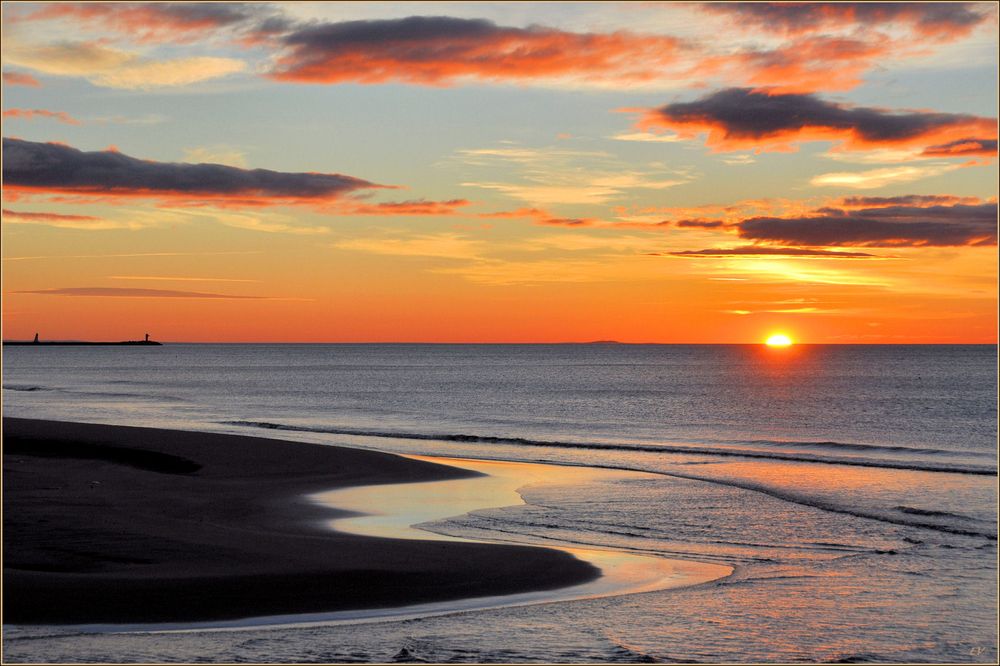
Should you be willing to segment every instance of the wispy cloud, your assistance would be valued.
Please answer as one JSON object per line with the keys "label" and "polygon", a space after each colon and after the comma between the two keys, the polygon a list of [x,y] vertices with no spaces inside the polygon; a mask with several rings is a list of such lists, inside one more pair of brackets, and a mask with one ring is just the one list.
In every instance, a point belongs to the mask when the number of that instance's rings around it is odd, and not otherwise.
{"label": "wispy cloud", "polygon": [[45,119],[51,119],[65,124],[76,125],[82,124],[79,120],[62,111],[53,111],[42,109],[28,109],[13,108],[2,111],[2,117],[7,118],[24,120]]}
{"label": "wispy cloud", "polygon": [[471,204],[470,200],[462,199],[455,199],[443,201],[430,201],[421,199],[393,202],[348,204],[343,207],[341,212],[345,215],[405,216],[446,216],[460,213],[461,209]]}
{"label": "wispy cloud", "polygon": [[564,226],[569,227],[592,226],[600,222],[600,220],[589,218],[560,217],[540,208],[522,208],[517,210],[507,211],[499,211],[491,213],[482,213],[478,216],[483,218],[532,219],[536,224],[546,226]]}
{"label": "wispy cloud", "polygon": [[55,260],[60,261],[70,259],[93,259],[175,257],[210,256],[253,255],[263,253],[255,250],[253,251],[232,251],[210,252],[161,252],[127,253],[86,254],[74,255],[46,255],[16,256],[2,257],[3,261]]}
{"label": "wispy cloud", "polygon": [[673,256],[696,258],[711,258],[745,256],[785,256],[803,258],[838,259],[857,259],[876,258],[877,256],[869,253],[820,250],[804,248],[763,246],[743,246],[732,248],[718,248],[670,252],[665,254]]}
{"label": "wispy cloud", "polygon": [[250,299],[255,300],[268,298],[260,296],[224,294],[155,289],[102,287],[67,287],[59,288],[32,290],[19,290],[11,293],[79,297],[105,297],[128,298],[180,298],[203,299]]}
{"label": "wispy cloud", "polygon": [[260,283],[262,280],[251,279],[212,277],[172,276],[137,276],[133,275],[129,276],[118,275],[108,276],[108,279],[136,281],[156,281],[179,282],[224,282],[247,283]]}
{"label": "wispy cloud", "polygon": [[272,219],[262,219],[258,216],[215,211],[209,212],[194,211],[194,214],[211,220],[228,227],[264,233],[275,233],[310,236],[329,234],[330,228],[323,226],[308,226],[286,221],[282,218]]}
{"label": "wispy cloud", "polygon": [[98,86],[132,90],[147,90],[159,88],[184,86],[237,73],[246,69],[246,62],[232,58],[204,56],[156,60],[117,48],[94,42],[66,42],[54,44],[28,44],[9,37],[3,51],[4,59],[13,64],[46,74],[56,76],[81,77]]}
{"label": "wispy cloud", "polygon": [[618,188],[595,184],[577,185],[566,184],[562,185],[543,185],[521,184],[490,182],[463,182],[461,186],[483,188],[498,191],[504,194],[531,204],[551,205],[556,204],[603,204],[622,195],[622,190]]}
{"label": "wispy cloud", "polygon": [[113,124],[134,125],[155,125],[163,123],[167,121],[168,117],[164,115],[156,113],[151,113],[138,116],[127,116],[119,114],[107,116],[99,116],[87,119],[91,123],[104,124],[109,123]]}
{"label": "wispy cloud", "polygon": [[10,71],[4,71],[2,74],[2,80],[5,85],[35,87],[40,87],[40,82],[34,77],[25,73]]}
{"label": "wispy cloud", "polygon": [[621,254],[604,254],[598,257],[568,258],[564,257],[527,260],[496,258],[485,258],[452,267],[439,267],[431,269],[434,273],[456,275],[474,283],[493,286],[524,285],[551,283],[578,283],[621,282],[625,280],[657,280],[663,278],[662,269],[647,262],[637,261],[634,253]]}
{"label": "wispy cloud", "polygon": [[738,165],[742,166],[756,163],[755,158],[748,154],[738,155],[727,157],[722,160],[725,164],[732,165]]}
{"label": "wispy cloud", "polygon": [[221,164],[241,168],[247,167],[246,153],[238,148],[226,145],[213,145],[211,146],[202,146],[183,149],[184,162],[194,163]]}
{"label": "wispy cloud", "polygon": [[719,259],[719,264],[712,270],[721,270],[731,274],[751,276],[756,282],[787,282],[820,285],[868,286],[889,288],[893,286],[894,280],[884,275],[876,275],[869,272],[833,267],[843,265],[843,262],[819,262],[809,259],[753,257],[736,257],[727,259]]}
{"label": "wispy cloud", "polygon": [[632,132],[630,133],[621,133],[614,135],[608,138],[620,141],[639,142],[668,143],[673,143],[685,140],[678,135],[672,134],[656,134],[649,132]]}
{"label": "wispy cloud", "polygon": [[484,245],[482,241],[474,240],[455,233],[443,233],[401,237],[390,236],[348,239],[334,243],[333,247],[338,249],[365,252],[373,254],[415,257],[428,257],[450,259],[470,259],[479,257]]}
{"label": "wispy cloud", "polygon": [[506,162],[529,165],[540,167],[550,167],[554,165],[569,165],[575,162],[590,158],[600,159],[613,157],[610,153],[603,151],[597,151],[575,150],[550,146],[539,148],[517,145],[503,145],[503,146],[473,149],[461,149],[456,152],[456,158],[465,164],[480,165],[491,165],[500,162]]}
{"label": "wispy cloud", "polygon": [[[695,179],[696,175],[691,168],[670,168],[660,163],[640,165],[625,162],[604,151],[576,151],[558,147],[537,148],[505,145],[505,146],[457,151],[456,158],[464,164],[491,167],[491,179],[467,180],[461,185],[493,190],[535,206],[550,206],[558,204],[601,204],[626,196],[631,189],[665,189],[685,184]],[[504,180],[496,179],[496,170],[507,170]]]}
{"label": "wispy cloud", "polygon": [[950,164],[938,164],[937,165],[899,166],[855,172],[834,172],[817,175],[810,179],[810,184],[819,187],[845,187],[855,189],[876,189],[892,184],[910,182],[939,175],[960,168],[962,165]]}
{"label": "wispy cloud", "polygon": [[40,225],[68,229],[93,230],[129,229],[134,230],[144,228],[148,225],[134,221],[127,221],[109,220],[93,216],[60,214],[52,213],[17,211],[10,209],[2,209],[3,223],[11,224]]}

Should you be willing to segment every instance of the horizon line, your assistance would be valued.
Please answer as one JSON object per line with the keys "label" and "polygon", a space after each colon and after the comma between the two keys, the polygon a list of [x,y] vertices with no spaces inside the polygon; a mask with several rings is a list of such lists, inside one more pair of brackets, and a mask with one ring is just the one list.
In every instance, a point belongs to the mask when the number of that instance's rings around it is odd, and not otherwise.
{"label": "horizon line", "polygon": [[[174,344],[197,345],[336,345],[535,345],[578,345],[601,346],[627,345],[638,346],[745,346],[752,345],[767,346],[763,341],[741,342],[673,342],[601,340],[573,341],[407,341],[379,341],[375,340],[361,341],[221,341],[151,340],[149,342],[158,342],[164,345]],[[995,340],[986,342],[800,342],[794,342],[793,346],[868,345],[901,346],[958,345],[999,346],[1000,341]],[[43,343],[54,343],[105,342],[70,338],[46,340],[38,346],[50,346]],[[32,346],[31,339],[5,339],[0,341],[1,345]]]}

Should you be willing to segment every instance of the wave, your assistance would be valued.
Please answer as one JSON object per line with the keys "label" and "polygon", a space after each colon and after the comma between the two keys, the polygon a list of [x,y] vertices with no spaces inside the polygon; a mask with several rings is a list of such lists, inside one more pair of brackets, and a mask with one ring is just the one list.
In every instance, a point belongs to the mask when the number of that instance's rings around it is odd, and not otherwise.
{"label": "wave", "polygon": [[186,402],[183,398],[170,395],[148,393],[148,394],[124,392],[62,388],[28,385],[9,385],[2,385],[4,390],[23,392],[36,392],[40,391],[83,396],[91,398],[105,398],[139,400],[147,400],[159,402]]}
{"label": "wave", "polygon": [[923,509],[911,507],[903,505],[893,507],[898,511],[906,514],[932,517],[953,518],[963,520],[974,520],[976,519],[959,514],[949,512]]}
{"label": "wave", "polygon": [[757,492],[782,500],[826,511],[898,525],[926,529],[958,535],[985,538],[993,541],[997,540],[997,532],[963,525],[951,525],[908,517],[911,516],[925,516],[929,519],[936,518],[957,518],[965,522],[982,522],[970,517],[942,512],[926,511],[909,507],[894,507],[894,513],[858,507],[851,507],[840,505],[822,498],[808,496],[771,487],[763,484],[745,480],[723,479],[676,472],[651,471],[661,475],[699,481]]}
{"label": "wave", "polygon": [[[982,475],[997,475],[996,468],[983,465],[976,465],[900,460],[882,460],[867,458],[826,456],[792,452],[773,452],[754,450],[672,445],[640,445],[617,443],[574,442],[453,433],[440,433],[436,434],[334,427],[302,426],[269,422],[233,420],[218,422],[221,424],[270,430],[427,441],[442,441],[462,443],[474,443],[570,449],[613,450],[647,453],[667,453],[746,458],[910,470],[917,471]],[[881,449],[912,451],[920,451],[903,447],[885,447],[857,444],[848,446],[865,447],[873,453]],[[835,442],[815,442],[811,443],[779,442],[783,445],[841,445]],[[948,454],[953,452],[935,450],[929,450],[939,454]]]}
{"label": "wave", "polygon": [[903,446],[877,445],[831,441],[805,441],[783,440],[724,440],[729,444],[744,444],[770,446],[789,446],[853,451],[901,453],[942,455],[983,455],[982,451],[924,448]]}

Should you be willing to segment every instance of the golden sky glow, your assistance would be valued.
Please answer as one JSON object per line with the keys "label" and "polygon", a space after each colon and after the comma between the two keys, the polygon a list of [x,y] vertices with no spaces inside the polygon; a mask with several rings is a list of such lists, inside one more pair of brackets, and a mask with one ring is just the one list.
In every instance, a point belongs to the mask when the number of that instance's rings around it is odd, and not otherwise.
{"label": "golden sky glow", "polygon": [[791,9],[761,17],[752,4],[560,3],[516,6],[450,3],[421,10],[402,4],[219,5],[19,3],[4,5],[3,335],[7,339],[127,339],[148,331],[164,341],[678,342],[757,343],[776,331],[794,332],[795,343],[994,343],[997,335],[996,4],[971,2],[928,16],[917,2],[860,14],[833,7],[812,20]]}

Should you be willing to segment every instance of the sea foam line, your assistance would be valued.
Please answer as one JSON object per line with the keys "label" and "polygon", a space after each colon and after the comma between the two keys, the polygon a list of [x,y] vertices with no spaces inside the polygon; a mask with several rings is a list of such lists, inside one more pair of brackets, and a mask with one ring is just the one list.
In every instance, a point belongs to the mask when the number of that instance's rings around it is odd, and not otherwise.
{"label": "sea foam line", "polygon": [[[741,449],[726,449],[690,446],[656,445],[645,446],[616,443],[570,442],[555,440],[535,440],[517,437],[505,437],[463,434],[436,434],[357,429],[337,427],[312,427],[268,422],[235,420],[218,422],[223,425],[230,425],[271,430],[426,441],[439,441],[575,449],[606,450],[618,450],[645,453],[669,453],[733,457],[838,465],[845,465],[918,471],[980,475],[998,475],[995,467],[963,464],[929,463],[914,461],[875,460],[868,458],[850,458],[779,452],[769,452]],[[873,451],[903,449],[916,453],[930,451],[940,454],[950,454],[954,452],[940,450],[906,449],[902,447],[881,447],[859,444],[849,444],[849,448],[867,447]],[[779,442],[787,446],[803,445],[836,447],[837,442]]]}

